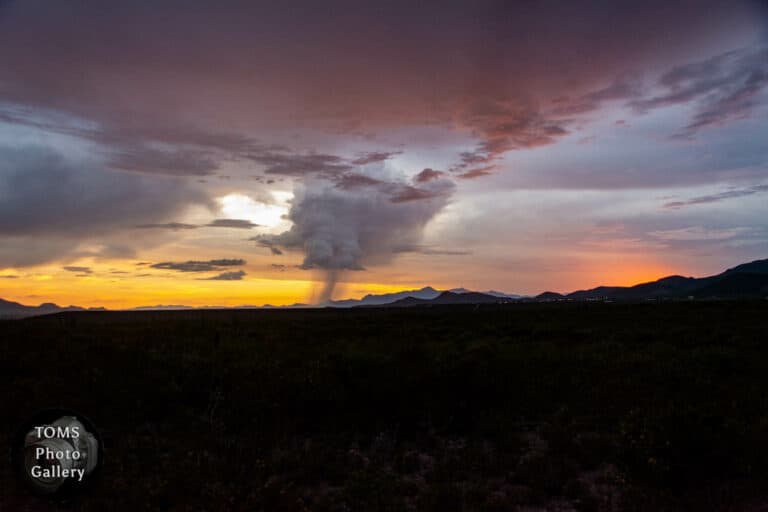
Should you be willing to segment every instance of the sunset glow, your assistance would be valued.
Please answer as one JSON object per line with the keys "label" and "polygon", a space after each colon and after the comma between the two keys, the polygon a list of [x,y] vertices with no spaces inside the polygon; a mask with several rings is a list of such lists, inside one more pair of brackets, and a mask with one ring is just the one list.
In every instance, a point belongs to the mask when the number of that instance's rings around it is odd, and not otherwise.
{"label": "sunset glow", "polygon": [[196,8],[137,1],[116,7],[55,2],[8,2],[0,8],[0,298],[28,304],[47,302],[116,308],[157,305],[283,305],[420,287],[490,289],[532,296],[547,290],[567,292],[600,285],[630,285],[674,274],[703,276],[768,254],[768,145],[768,13],[760,2],[650,2],[635,11],[612,2],[532,4],[521,10],[501,3],[450,2],[432,6],[396,1],[385,6],[308,4],[296,10],[229,0],[215,6],[192,1]]}

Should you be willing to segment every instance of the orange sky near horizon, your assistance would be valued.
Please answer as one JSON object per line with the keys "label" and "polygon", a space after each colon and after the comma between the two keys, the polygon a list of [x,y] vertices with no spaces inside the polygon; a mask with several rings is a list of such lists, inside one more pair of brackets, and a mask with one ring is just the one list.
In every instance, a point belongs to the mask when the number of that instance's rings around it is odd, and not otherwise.
{"label": "orange sky near horizon", "polygon": [[[61,306],[102,307],[118,309],[160,305],[213,306],[271,305],[280,306],[298,303],[316,303],[323,284],[318,275],[308,276],[315,279],[295,279],[246,277],[241,280],[225,281],[207,280],[195,275],[159,272],[142,277],[129,274],[136,271],[135,264],[114,264],[103,268],[98,265],[93,266],[90,274],[79,277],[74,273],[51,266],[21,270],[7,269],[0,271],[0,298],[29,305],[36,305],[43,302],[53,302]],[[675,273],[669,266],[647,262],[644,266],[606,267],[595,265],[561,275],[563,282],[541,290],[524,291],[502,287],[502,292],[536,294],[549,290],[564,293],[601,285],[616,286],[628,286],[657,279]],[[410,280],[392,275],[390,282],[370,282],[358,278],[379,277],[379,272],[367,277],[362,272],[347,272],[341,277],[334,294],[333,299],[359,298],[367,294],[381,294],[432,286],[438,289],[448,289],[461,286],[483,291],[500,287],[476,287],[467,282],[446,283],[437,275]]]}

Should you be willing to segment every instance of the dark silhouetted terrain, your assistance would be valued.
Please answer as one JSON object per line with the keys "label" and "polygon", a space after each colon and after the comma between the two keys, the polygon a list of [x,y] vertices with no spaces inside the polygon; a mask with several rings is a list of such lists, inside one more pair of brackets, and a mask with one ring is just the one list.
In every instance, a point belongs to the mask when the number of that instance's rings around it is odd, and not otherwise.
{"label": "dark silhouetted terrain", "polygon": [[[61,510],[389,511],[640,510],[761,510],[768,498],[768,301],[631,304],[576,303],[436,306],[429,308],[132,312],[72,312],[0,323],[0,401],[3,405],[3,436],[39,409],[62,406],[79,410],[101,428],[107,454],[103,473],[89,490],[56,507]],[[4,463],[0,468],[0,511],[50,510],[43,501],[25,494]]]}
{"label": "dark silhouetted terrain", "polygon": [[717,275],[701,278],[670,276],[652,282],[640,284],[630,287],[611,287],[603,286],[588,290],[577,291],[566,295],[565,298],[575,300],[606,299],[632,301],[655,299],[670,299],[690,297],[706,299],[768,298],[768,259],[755,261],[737,266]]}

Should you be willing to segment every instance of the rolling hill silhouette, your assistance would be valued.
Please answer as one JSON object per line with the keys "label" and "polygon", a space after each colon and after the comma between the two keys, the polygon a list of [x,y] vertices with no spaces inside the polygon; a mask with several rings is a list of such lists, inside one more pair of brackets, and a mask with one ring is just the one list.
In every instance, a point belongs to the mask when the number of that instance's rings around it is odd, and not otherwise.
{"label": "rolling hill silhouette", "polygon": [[[604,299],[632,301],[654,299],[692,297],[702,299],[758,298],[768,296],[768,258],[736,266],[716,275],[702,278],[685,277],[677,275],[629,287],[610,287],[602,286],[587,290],[576,291],[563,296],[564,299],[577,300],[593,300]],[[553,299],[551,295],[541,294],[537,299]]]}
{"label": "rolling hill silhouette", "polygon": [[407,297],[386,305],[386,307],[406,307],[422,305],[436,305],[459,304],[479,304],[509,302],[519,300],[512,298],[495,296],[486,293],[474,292],[454,293],[456,292],[446,291],[432,299],[421,299],[413,297]]}
{"label": "rolling hill silhouette", "polygon": [[5,317],[18,317],[42,315],[67,311],[82,311],[89,310],[98,311],[106,309],[104,308],[84,308],[72,305],[64,307],[59,306],[53,303],[44,303],[37,306],[30,306],[11,301],[0,299],[0,318]]}

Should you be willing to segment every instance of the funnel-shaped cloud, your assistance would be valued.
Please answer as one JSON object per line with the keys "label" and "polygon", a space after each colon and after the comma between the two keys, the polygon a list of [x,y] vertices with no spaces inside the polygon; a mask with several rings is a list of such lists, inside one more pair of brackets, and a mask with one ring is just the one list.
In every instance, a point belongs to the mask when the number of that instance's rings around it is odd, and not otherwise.
{"label": "funnel-shaped cloud", "polygon": [[290,250],[304,250],[304,258],[301,268],[327,270],[326,284],[320,301],[327,300],[331,296],[340,272],[344,270],[364,270],[366,265],[384,263],[392,259],[404,245],[418,245],[426,225],[447,203],[456,186],[451,181],[440,176],[425,182],[408,183],[404,179],[384,181],[378,178],[372,186],[350,188],[339,186],[339,182],[328,180],[308,180],[298,184],[288,217],[293,223],[290,230],[278,235],[261,237],[262,244],[271,247],[277,246]]}

